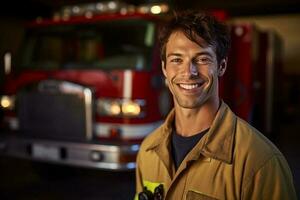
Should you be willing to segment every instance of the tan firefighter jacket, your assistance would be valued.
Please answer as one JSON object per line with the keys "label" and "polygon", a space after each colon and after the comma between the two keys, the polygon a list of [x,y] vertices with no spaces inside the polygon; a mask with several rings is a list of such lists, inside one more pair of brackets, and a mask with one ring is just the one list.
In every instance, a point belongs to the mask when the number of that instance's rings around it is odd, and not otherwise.
{"label": "tan firefighter jacket", "polygon": [[222,104],[216,116],[210,129],[189,153],[182,162],[177,171],[175,170],[170,149],[170,138],[175,111],[171,111],[164,124],[147,137],[143,142],[137,158],[136,179],[136,194],[135,199],[138,199],[137,194],[142,191],[144,186],[149,190],[153,191],[155,187],[162,183],[164,188],[164,198],[170,200],[196,200],[209,199],[231,200],[240,199],[245,200],[249,199],[258,200],[264,199],[269,200],[295,200],[296,196],[291,172],[286,160],[278,149],[264,136],[244,121],[236,116],[223,101]]}

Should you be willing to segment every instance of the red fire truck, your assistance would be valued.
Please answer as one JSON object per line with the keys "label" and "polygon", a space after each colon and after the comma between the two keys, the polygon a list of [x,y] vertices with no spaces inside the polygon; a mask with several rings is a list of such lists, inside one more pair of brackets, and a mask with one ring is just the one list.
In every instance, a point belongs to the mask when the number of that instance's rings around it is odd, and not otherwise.
{"label": "red fire truck", "polygon": [[[4,116],[3,124],[5,133],[0,135],[0,153],[10,156],[70,165],[115,170],[129,170],[135,168],[135,160],[141,140],[153,130],[159,126],[172,105],[171,99],[162,77],[158,46],[155,35],[158,27],[163,19],[156,14],[169,10],[166,4],[135,7],[111,1],[94,4],[65,7],[51,19],[38,19],[28,25],[24,43],[12,73],[6,76],[4,91],[0,101]],[[277,94],[275,84],[279,84],[277,76],[278,67],[273,60],[278,58],[274,53],[275,47],[273,37],[259,30],[251,24],[231,24],[232,46],[226,75],[221,80],[221,95],[237,114],[260,129],[264,133],[271,133],[274,122],[272,113],[276,105],[273,97]],[[10,59],[7,55],[5,70],[10,71]],[[225,18],[221,12],[216,12],[217,17]]]}
{"label": "red fire truck", "polygon": [[[162,79],[158,46],[155,35],[161,20],[157,14],[168,10],[167,5],[147,5],[136,8],[117,2],[110,1],[102,3],[65,7],[51,19],[38,19],[28,25],[23,45],[12,69],[13,73],[7,75],[4,89],[4,93],[1,97],[1,107],[4,111],[4,126],[5,134],[1,134],[1,152],[6,155],[77,166],[91,167],[114,170],[129,170],[135,168],[135,160],[139,145],[143,138],[153,130],[159,126],[171,106],[171,99]],[[10,71],[8,66],[5,71]]]}
{"label": "red fire truck", "polygon": [[282,102],[282,60],[283,51],[282,46],[283,42],[281,37],[273,30],[263,30],[251,23],[239,23],[235,22],[230,24],[231,32],[231,48],[228,65],[225,76],[221,78],[221,88],[220,92],[222,97],[230,106],[233,111],[240,117],[247,121],[276,143],[279,129],[281,108]]}

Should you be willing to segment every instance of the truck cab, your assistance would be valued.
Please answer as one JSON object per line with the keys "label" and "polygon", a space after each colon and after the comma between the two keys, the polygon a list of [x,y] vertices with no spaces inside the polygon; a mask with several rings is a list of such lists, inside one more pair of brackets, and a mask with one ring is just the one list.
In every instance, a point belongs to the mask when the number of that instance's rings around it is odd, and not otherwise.
{"label": "truck cab", "polygon": [[7,75],[4,86],[4,93],[0,98],[1,108],[5,116],[1,124],[4,131],[1,135],[1,144],[0,154],[33,160],[62,164],[111,170],[131,170],[135,168],[135,160],[141,141],[162,123],[163,118],[168,112],[171,106],[171,99],[162,77],[158,46],[156,39],[156,31],[162,20],[155,9],[166,10],[166,5],[152,5],[137,8],[111,1],[111,2],[64,7],[50,19],[44,19],[40,18],[27,24],[24,39],[11,74]]}

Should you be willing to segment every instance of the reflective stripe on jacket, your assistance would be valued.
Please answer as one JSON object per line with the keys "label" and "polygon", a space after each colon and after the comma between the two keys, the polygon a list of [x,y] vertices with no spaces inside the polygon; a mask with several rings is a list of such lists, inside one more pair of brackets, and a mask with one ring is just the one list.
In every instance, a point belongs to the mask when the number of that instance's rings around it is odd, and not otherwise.
{"label": "reflective stripe on jacket", "polygon": [[217,199],[226,199],[230,200],[239,199],[291,200],[296,199],[296,195],[293,183],[292,175],[289,167],[285,159],[279,150],[265,137],[254,128],[241,119],[236,116],[223,101],[222,104],[216,116],[210,129],[189,153],[182,162],[177,171],[175,170],[170,149],[171,132],[175,114],[174,110],[169,114],[164,124],[147,137],[143,142],[137,158],[136,179],[136,194],[142,191],[143,187],[153,183],[151,188],[155,185],[162,183],[164,187],[164,193],[165,199],[172,200]]}

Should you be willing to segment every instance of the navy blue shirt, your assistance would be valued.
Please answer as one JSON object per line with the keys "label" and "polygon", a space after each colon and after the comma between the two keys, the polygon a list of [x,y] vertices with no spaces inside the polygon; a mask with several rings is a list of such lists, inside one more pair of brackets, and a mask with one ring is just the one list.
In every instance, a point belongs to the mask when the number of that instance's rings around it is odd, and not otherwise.
{"label": "navy blue shirt", "polygon": [[172,151],[173,160],[175,165],[175,169],[177,170],[179,166],[186,156],[193,148],[199,141],[203,136],[209,129],[207,129],[195,135],[188,137],[184,137],[178,134],[174,131],[172,133],[171,147]]}

